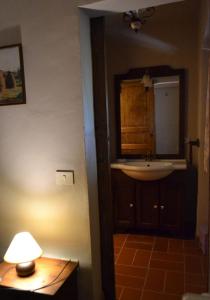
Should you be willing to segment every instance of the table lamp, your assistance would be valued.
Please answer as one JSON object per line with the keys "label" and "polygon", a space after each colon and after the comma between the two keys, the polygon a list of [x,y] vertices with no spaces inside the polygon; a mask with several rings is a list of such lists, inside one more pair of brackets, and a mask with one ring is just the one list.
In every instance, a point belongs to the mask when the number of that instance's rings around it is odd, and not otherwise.
{"label": "table lamp", "polygon": [[25,277],[30,275],[34,273],[35,269],[35,264],[34,260],[38,258],[42,255],[42,250],[33,237],[29,232],[21,232],[17,234],[16,234],[13,239],[8,249],[5,254],[4,259],[7,262],[16,264],[16,271],[18,275],[18,276]]}

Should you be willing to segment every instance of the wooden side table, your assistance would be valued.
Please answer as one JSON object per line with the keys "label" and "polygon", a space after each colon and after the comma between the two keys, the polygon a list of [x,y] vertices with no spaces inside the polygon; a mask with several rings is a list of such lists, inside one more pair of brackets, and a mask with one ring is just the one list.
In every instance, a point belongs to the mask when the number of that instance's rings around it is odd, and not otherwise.
{"label": "wooden side table", "polygon": [[16,274],[15,265],[4,262],[0,263],[0,299],[5,300],[14,300],[37,299],[41,300],[48,299],[53,297],[53,300],[61,300],[65,299],[73,300],[77,300],[77,275],[78,263],[65,261],[66,260],[55,259],[42,257],[36,260],[36,269],[35,273],[28,277],[20,277]]}

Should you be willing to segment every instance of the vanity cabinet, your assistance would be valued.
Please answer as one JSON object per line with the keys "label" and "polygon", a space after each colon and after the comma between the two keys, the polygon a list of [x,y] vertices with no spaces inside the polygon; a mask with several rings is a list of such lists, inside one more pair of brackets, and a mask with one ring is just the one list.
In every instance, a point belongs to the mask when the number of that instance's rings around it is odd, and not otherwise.
{"label": "vanity cabinet", "polygon": [[124,175],[121,171],[112,173],[112,193],[114,201],[113,203],[114,205],[114,223],[116,228],[125,229],[133,229],[135,226],[135,207],[136,205],[135,200],[136,202],[135,195],[135,180],[134,180],[129,177],[125,175]]}
{"label": "vanity cabinet", "polygon": [[159,203],[160,227],[162,231],[177,235],[182,232],[182,224],[184,217],[183,211],[186,193],[185,188],[185,184],[177,179],[177,174],[174,174],[175,176],[172,175],[160,182],[160,195],[159,199],[160,199]]}
{"label": "vanity cabinet", "polygon": [[170,234],[177,234],[181,231],[182,219],[182,204],[184,201],[184,185],[177,183],[173,178],[175,177],[169,177],[169,179],[165,180],[146,182],[142,182],[136,183],[136,229],[150,229],[154,231],[157,230]]}
{"label": "vanity cabinet", "polygon": [[112,169],[112,184],[114,215],[114,232],[120,232],[133,231],[138,232],[160,234],[188,238],[193,238],[195,233],[196,217],[197,180],[196,170],[192,166],[186,170],[177,170],[167,177],[163,179],[154,181],[139,181],[131,178],[126,175],[120,170],[116,170]]}
{"label": "vanity cabinet", "polygon": [[139,229],[152,229],[152,230],[157,228],[159,223],[159,216],[158,212],[159,204],[159,185],[157,181],[152,181],[144,182],[144,184],[140,183],[141,182],[136,181],[136,196],[135,194],[136,200],[136,227]]}

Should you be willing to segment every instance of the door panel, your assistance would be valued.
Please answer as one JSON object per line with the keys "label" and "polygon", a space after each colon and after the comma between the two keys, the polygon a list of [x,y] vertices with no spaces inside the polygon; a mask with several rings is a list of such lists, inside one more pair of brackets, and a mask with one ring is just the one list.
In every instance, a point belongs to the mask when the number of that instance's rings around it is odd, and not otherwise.
{"label": "door panel", "polygon": [[113,194],[114,201],[115,217],[115,228],[122,229],[131,229],[135,227],[135,188],[129,189],[129,187],[123,187],[119,189],[115,189],[114,193]]}
{"label": "door panel", "polygon": [[182,211],[182,204],[184,200],[183,197],[184,185],[179,182],[180,183],[172,182],[168,180],[161,182],[160,189],[160,227],[164,232],[169,233],[177,234],[179,233],[181,229]]}
{"label": "door panel", "polygon": [[135,227],[135,199],[136,201],[135,194],[135,180],[132,179],[120,171],[116,170],[112,171],[112,188],[114,208],[114,219],[115,231],[118,230],[118,231],[122,229],[131,229]]}
{"label": "door panel", "polygon": [[159,210],[158,212],[159,204],[159,187],[157,182],[145,182],[143,183],[138,183],[137,186],[136,210],[137,227],[140,229],[158,229],[159,223]]}

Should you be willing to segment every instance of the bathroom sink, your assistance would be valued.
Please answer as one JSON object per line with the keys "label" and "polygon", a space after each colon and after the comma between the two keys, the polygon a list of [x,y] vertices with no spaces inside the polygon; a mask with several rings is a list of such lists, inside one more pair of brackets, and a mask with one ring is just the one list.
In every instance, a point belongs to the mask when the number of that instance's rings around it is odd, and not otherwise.
{"label": "bathroom sink", "polygon": [[174,170],[173,164],[170,162],[153,161],[149,162],[145,161],[136,161],[134,162],[126,162],[121,164],[121,170],[127,175],[135,179],[144,181],[148,181],[157,180],[165,177],[172,173]]}

